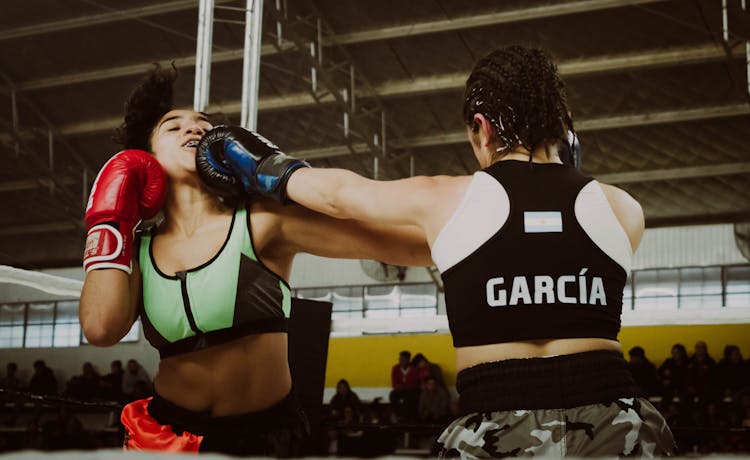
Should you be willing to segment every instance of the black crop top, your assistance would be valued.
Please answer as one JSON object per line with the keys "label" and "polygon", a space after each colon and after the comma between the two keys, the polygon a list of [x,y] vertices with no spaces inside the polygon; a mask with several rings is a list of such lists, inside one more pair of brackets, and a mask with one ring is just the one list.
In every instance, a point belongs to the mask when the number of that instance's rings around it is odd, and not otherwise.
{"label": "black crop top", "polygon": [[[462,205],[480,202],[484,210],[506,206],[506,217],[497,221],[497,231],[478,243],[478,247],[442,272],[447,312],[454,345],[458,347],[550,338],[603,338],[616,340],[619,331],[623,291],[632,254],[627,237],[608,204],[599,185],[573,168],[556,164],[532,164],[516,161],[501,161],[478,173],[485,187],[496,188],[497,195],[507,198],[489,200],[486,193],[468,191]],[[467,217],[473,214],[458,212],[448,224],[452,235],[471,235],[477,222]],[[614,261],[609,247],[619,248],[620,260]],[[476,221],[483,221],[482,214],[475,212]],[[441,241],[447,249],[452,246],[450,241]]]}

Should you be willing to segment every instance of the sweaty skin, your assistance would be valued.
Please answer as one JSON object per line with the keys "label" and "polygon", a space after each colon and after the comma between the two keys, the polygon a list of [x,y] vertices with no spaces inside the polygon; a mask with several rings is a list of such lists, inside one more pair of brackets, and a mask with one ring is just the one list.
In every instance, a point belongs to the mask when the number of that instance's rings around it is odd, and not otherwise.
{"label": "sweaty skin", "polygon": [[[346,170],[309,168],[296,171],[290,178],[286,187],[289,197],[302,205],[338,218],[350,218],[394,224],[416,225],[423,230],[431,248],[442,229],[456,210],[471,180],[471,176],[450,177],[446,176],[416,177],[391,181],[377,181],[368,179]],[[477,364],[516,358],[535,358],[597,350],[622,351],[618,341],[599,338],[576,338],[572,339],[547,339],[462,347],[456,349],[458,371]],[[602,183],[602,189],[613,211],[628,237],[634,252],[644,232],[644,217],[639,204],[622,189]],[[498,159],[491,123],[481,114],[475,114],[475,120],[479,128],[476,133],[467,127],[468,137],[481,168],[485,168],[497,161],[514,160],[529,161],[528,151],[512,152]],[[543,145],[533,152],[534,163],[561,163],[555,145]]]}
{"label": "sweaty skin", "polygon": [[[262,333],[244,337],[199,351],[172,356],[161,360],[154,382],[156,391],[167,400],[185,409],[209,413],[215,416],[243,414],[270,407],[287,395],[292,387],[288,363],[286,333]],[[166,202],[163,209],[165,219],[153,238],[153,255],[159,269],[168,275],[199,266],[212,259],[222,246],[229,231],[233,210],[219,205],[215,197],[205,190],[196,173],[195,148],[196,143],[211,127],[204,114],[186,110],[173,110],[164,115],[154,128],[151,137],[151,150],[167,174],[169,182]],[[250,227],[256,256],[269,270],[288,281],[295,254],[304,252],[324,257],[361,259],[375,259],[398,265],[429,266],[432,262],[424,234],[417,226],[395,226],[382,223],[335,219],[298,206],[284,206],[269,199],[259,199],[251,205]],[[79,317],[86,338],[96,346],[112,346],[128,333],[138,314],[138,303],[141,293],[141,271],[134,260],[132,276],[118,269],[93,270],[87,273],[81,295]]]}

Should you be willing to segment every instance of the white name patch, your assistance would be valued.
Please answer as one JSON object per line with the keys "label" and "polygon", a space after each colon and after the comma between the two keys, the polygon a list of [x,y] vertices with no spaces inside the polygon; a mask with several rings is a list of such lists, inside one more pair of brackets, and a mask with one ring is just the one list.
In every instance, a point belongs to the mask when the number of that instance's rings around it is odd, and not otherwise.
{"label": "white name patch", "polygon": [[538,212],[528,211],[524,213],[524,225],[525,233],[541,233],[562,232],[562,219],[560,211],[536,211]]}

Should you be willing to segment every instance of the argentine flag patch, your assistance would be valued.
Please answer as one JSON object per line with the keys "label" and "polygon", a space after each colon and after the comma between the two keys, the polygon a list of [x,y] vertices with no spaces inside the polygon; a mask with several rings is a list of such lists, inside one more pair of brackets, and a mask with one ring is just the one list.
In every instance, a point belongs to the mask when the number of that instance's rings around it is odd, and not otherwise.
{"label": "argentine flag patch", "polygon": [[561,212],[557,211],[541,211],[535,212],[529,211],[524,213],[524,227],[525,233],[543,233],[562,232],[562,221]]}

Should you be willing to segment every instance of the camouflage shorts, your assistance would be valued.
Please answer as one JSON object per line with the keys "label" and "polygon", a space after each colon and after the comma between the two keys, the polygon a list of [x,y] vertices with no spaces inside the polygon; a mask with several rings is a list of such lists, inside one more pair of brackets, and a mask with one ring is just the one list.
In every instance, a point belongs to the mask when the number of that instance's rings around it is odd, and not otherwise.
{"label": "camouflage shorts", "polygon": [[675,446],[672,434],[663,417],[647,400],[640,398],[622,398],[607,404],[595,404],[566,409],[517,410],[468,414],[453,421],[443,432],[437,440],[441,458],[460,458],[464,459],[483,458],[524,457],[538,456],[556,458],[567,456],[579,457],[592,456],[628,456],[648,458],[673,455]]}

